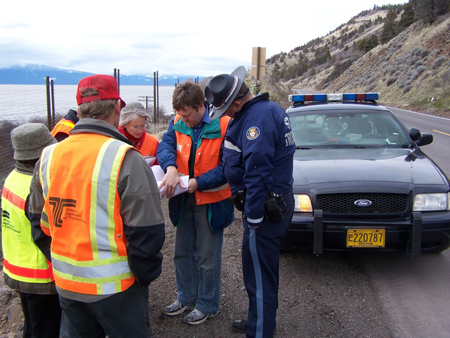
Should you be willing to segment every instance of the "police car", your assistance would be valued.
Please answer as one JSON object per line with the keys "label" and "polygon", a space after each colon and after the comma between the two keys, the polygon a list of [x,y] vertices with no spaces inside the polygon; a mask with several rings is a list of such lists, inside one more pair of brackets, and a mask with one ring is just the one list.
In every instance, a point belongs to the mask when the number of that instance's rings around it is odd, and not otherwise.
{"label": "police car", "polygon": [[379,93],[348,94],[290,95],[291,107],[286,110],[290,118],[296,149],[294,160],[294,190],[296,204],[293,218],[283,246],[284,249],[310,248],[316,254],[321,254],[325,250],[352,251],[363,250],[388,251],[404,251],[413,256],[418,256],[422,252],[440,252],[450,247],[450,193],[449,180],[436,164],[421,151],[420,147],[432,143],[432,134],[423,134],[416,128],[407,129],[390,110],[376,103],[381,98]]}

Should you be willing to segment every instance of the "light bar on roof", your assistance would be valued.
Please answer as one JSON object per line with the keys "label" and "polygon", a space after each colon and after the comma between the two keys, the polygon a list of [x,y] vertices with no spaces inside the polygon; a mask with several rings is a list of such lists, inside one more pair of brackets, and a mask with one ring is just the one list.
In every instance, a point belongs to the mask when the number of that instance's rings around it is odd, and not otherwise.
{"label": "light bar on roof", "polygon": [[289,96],[288,100],[291,102],[296,102],[315,101],[319,101],[326,102],[327,98],[327,95],[325,94],[292,94],[294,95],[289,95]]}
{"label": "light bar on roof", "polygon": [[380,99],[380,93],[370,92],[368,93],[347,93],[317,94],[297,94],[289,95],[289,101],[294,103],[315,102],[331,102],[354,101],[375,101]]}
{"label": "light bar on roof", "polygon": [[343,99],[343,94],[335,93],[331,94],[327,94],[327,101],[342,101]]}

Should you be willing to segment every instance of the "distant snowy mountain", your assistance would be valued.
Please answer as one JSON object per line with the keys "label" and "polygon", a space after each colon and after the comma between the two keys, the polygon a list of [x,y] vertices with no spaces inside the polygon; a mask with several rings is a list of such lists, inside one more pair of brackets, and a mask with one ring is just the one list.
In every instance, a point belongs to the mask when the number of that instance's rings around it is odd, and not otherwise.
{"label": "distant snowy mountain", "polygon": [[[75,70],[70,70],[43,65],[33,64],[21,64],[8,67],[0,68],[0,84],[33,84],[37,85],[41,84],[45,85],[47,76],[54,80],[54,85],[77,85],[80,80],[87,76],[93,75],[93,73],[84,72]],[[121,73],[120,76],[120,85],[153,85],[153,77],[142,75],[125,75]],[[197,76],[181,75],[182,76],[168,75],[159,75],[159,85],[174,85],[185,81],[189,79],[193,81],[197,79]],[[203,78],[201,77],[197,80],[201,81]]]}

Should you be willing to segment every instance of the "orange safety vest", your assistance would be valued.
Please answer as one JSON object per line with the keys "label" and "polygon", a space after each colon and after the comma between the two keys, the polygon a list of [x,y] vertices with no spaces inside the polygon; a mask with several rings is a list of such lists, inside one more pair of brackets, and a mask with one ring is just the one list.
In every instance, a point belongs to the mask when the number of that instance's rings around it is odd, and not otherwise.
{"label": "orange safety vest", "polygon": [[73,121],[63,118],[61,120],[57,122],[57,123],[52,130],[51,133],[55,138],[58,133],[62,133],[65,134],[69,136],[71,131],[75,125]]}
{"label": "orange safety vest", "polygon": [[158,139],[154,136],[150,134],[146,133],[143,143],[141,147],[140,152],[144,157],[149,156],[156,156],[156,153],[159,143]]}
{"label": "orange safety vest", "polygon": [[[208,128],[204,127],[202,133],[199,137],[199,144],[195,152],[194,173],[194,178],[206,172],[215,168],[220,164],[220,149],[225,136],[230,117],[224,116],[218,120],[212,121]],[[193,130],[184,124],[178,124],[179,128],[175,125],[180,118],[178,114],[174,119],[174,127],[177,143],[177,151],[176,162],[179,172],[185,175],[189,175],[189,158],[191,154],[191,149],[193,145]],[[201,191],[197,190],[195,193],[196,199],[196,204],[199,205],[219,202],[231,196],[231,191],[228,182],[218,187]],[[203,137],[205,129],[208,129],[209,136],[205,138]]]}
{"label": "orange safety vest", "polygon": [[45,148],[41,156],[40,177],[45,202],[41,220],[41,228],[48,235],[52,237],[51,252],[56,285],[62,289],[73,292],[92,295],[106,295],[121,292],[129,288],[134,283],[135,278],[128,265],[128,259],[122,219],[120,212],[120,200],[117,189],[119,173],[126,152],[132,147],[121,141],[103,135],[83,133],[72,135],[63,142]]}
{"label": "orange safety vest", "polygon": [[31,225],[25,214],[26,198],[29,194],[32,175],[22,173],[14,169],[6,178],[2,192],[2,247],[4,259],[3,262],[3,270],[9,277],[20,282],[33,283],[49,283],[54,281],[51,263],[46,259],[44,255],[34,243],[32,238],[31,229]]}

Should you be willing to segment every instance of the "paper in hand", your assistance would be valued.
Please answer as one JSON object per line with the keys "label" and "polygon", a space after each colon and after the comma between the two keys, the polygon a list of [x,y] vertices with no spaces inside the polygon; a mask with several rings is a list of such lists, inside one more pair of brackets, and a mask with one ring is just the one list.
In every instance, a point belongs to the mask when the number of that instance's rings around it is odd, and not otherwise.
{"label": "paper in hand", "polygon": [[154,156],[149,156],[145,158],[146,163],[151,167],[152,167],[156,160],[156,157]]}
{"label": "paper in hand", "polygon": [[[160,185],[162,180],[163,180],[165,174],[161,167],[159,165],[155,165],[151,167],[151,168],[158,186]],[[180,177],[183,183],[183,185],[187,188],[182,188],[179,184],[175,189],[174,196],[178,195],[187,191],[188,184],[189,180],[189,175],[185,175]],[[163,188],[159,189],[161,198],[164,198],[161,196],[163,189]]]}

